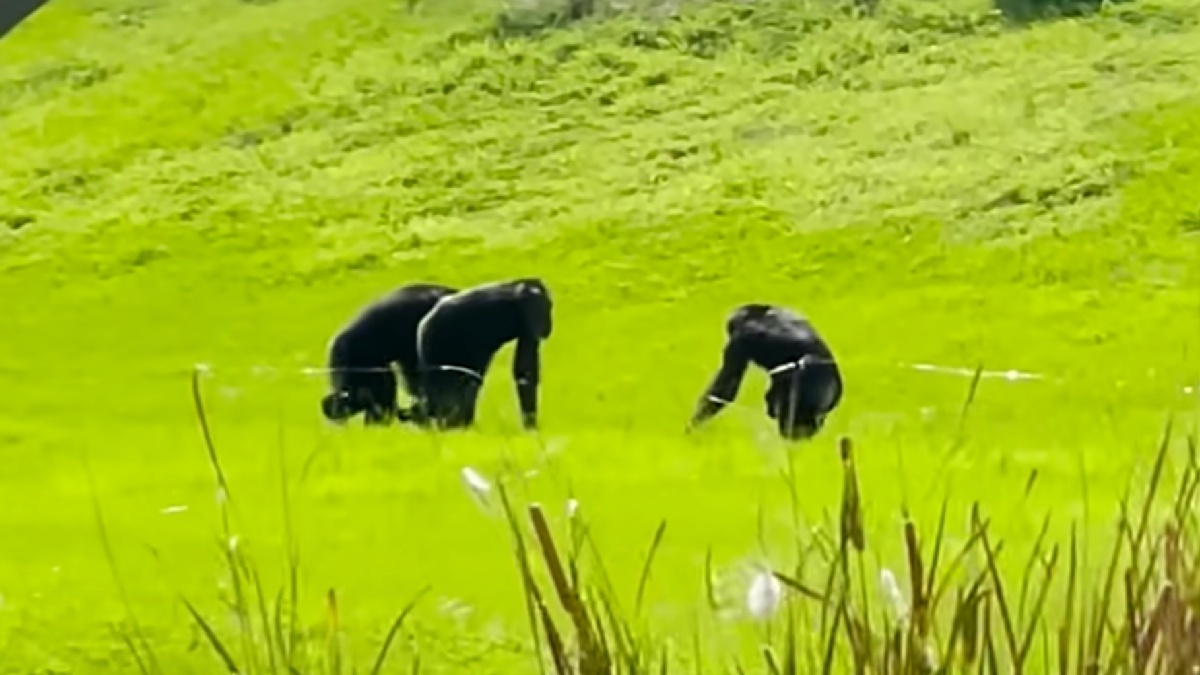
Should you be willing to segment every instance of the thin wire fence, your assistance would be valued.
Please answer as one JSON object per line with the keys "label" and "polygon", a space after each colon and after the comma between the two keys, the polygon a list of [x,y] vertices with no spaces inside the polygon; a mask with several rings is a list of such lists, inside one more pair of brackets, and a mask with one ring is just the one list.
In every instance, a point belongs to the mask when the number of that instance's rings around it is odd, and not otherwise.
{"label": "thin wire fence", "polygon": [[[1039,383],[1062,386],[1071,384],[1078,379],[1064,375],[1026,371],[1016,368],[990,369],[921,362],[895,362],[835,360],[844,377],[848,373],[872,371],[887,371],[917,373],[965,379],[997,380],[1012,383]],[[205,377],[245,376],[258,377],[284,377],[293,376],[326,378],[335,370],[327,366],[306,366],[259,364],[239,366],[215,366],[209,363],[197,363],[190,367],[168,372],[160,371],[156,374],[175,377],[198,371]],[[1131,373],[1126,377],[1112,377],[1109,384],[1120,387],[1136,381],[1167,380],[1176,395],[1191,396],[1200,392],[1200,374],[1173,374],[1150,370],[1138,378]],[[391,367],[370,367],[366,368],[338,368],[342,373],[372,373],[395,372]],[[815,363],[829,363],[821,359],[809,359]],[[6,369],[0,366],[0,376],[5,375]],[[790,363],[773,370],[788,369]],[[452,364],[443,369],[458,370]],[[472,370],[471,375],[480,376]]]}

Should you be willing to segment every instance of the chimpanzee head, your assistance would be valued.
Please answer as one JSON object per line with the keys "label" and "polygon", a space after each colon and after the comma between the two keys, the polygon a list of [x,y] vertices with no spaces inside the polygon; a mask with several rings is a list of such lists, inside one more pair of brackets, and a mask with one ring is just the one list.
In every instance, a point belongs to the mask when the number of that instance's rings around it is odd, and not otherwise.
{"label": "chimpanzee head", "polygon": [[793,368],[781,371],[773,375],[765,399],[768,415],[776,421],[780,435],[789,440],[809,439],[817,434],[823,427],[826,417],[841,400],[841,381],[835,365],[806,356]]}
{"label": "chimpanzee head", "polygon": [[361,410],[355,406],[349,392],[344,390],[340,390],[323,396],[321,403],[322,412],[326,419],[340,425]]}
{"label": "chimpanzee head", "polygon": [[322,410],[325,416],[329,421],[340,424],[357,414],[363,412],[368,413],[368,417],[378,417],[387,415],[383,406],[376,401],[369,387],[340,388],[322,398]]}

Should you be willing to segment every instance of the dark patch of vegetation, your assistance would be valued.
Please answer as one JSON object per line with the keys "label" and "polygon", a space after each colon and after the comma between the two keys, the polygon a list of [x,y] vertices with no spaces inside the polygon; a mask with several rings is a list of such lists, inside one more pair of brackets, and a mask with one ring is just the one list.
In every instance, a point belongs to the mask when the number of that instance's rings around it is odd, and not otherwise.
{"label": "dark patch of vegetation", "polygon": [[0,113],[15,108],[15,104],[23,98],[53,93],[61,94],[63,89],[82,89],[101,83],[116,74],[116,69],[84,59],[50,64],[40,64],[25,74],[9,80],[0,81]]}
{"label": "dark patch of vegetation", "polygon": [[487,34],[489,38],[501,40],[529,38],[534,38],[554,30],[562,29],[594,16],[597,11],[597,0],[537,0],[510,7],[496,15],[493,25]]}
{"label": "dark patch of vegetation", "polygon": [[[672,49],[710,59],[718,45],[742,41],[737,36],[751,35],[768,43],[802,42],[805,35],[829,29],[835,21],[853,17],[877,16],[885,3],[881,0],[850,0],[800,6],[788,0],[762,0],[754,2],[723,1],[687,4],[686,9],[680,9],[680,3],[655,2],[617,10],[610,3],[594,0],[529,0],[509,7],[497,14],[490,29],[470,37],[501,40],[542,38],[550,32],[567,28],[587,19],[600,19],[625,14],[655,19],[650,25],[634,28],[623,44],[652,49]],[[992,0],[996,11],[961,15],[935,11],[914,12],[910,7],[889,8],[884,18],[890,25],[912,33],[927,33],[942,37],[965,37],[998,30],[1001,17],[1012,23],[1025,23],[1039,20],[1087,16],[1104,7],[1133,0]],[[1179,15],[1164,15],[1154,20],[1177,22],[1183,25],[1194,17]],[[1132,17],[1133,22],[1152,20],[1144,17]]]}
{"label": "dark patch of vegetation", "polygon": [[1044,20],[1082,17],[1096,13],[1106,6],[1117,2],[1131,0],[994,0],[995,7],[1007,20],[1018,24]]}
{"label": "dark patch of vegetation", "polygon": [[152,4],[135,4],[125,7],[116,7],[98,8],[92,11],[92,18],[111,30],[134,29],[142,29],[161,5]]}
{"label": "dark patch of vegetation", "polygon": [[158,260],[164,259],[169,255],[169,251],[165,247],[159,246],[149,246],[137,250],[128,255],[124,263],[130,267],[144,267]]}
{"label": "dark patch of vegetation", "polygon": [[2,213],[0,216],[0,223],[7,229],[13,231],[18,231],[35,222],[34,216],[23,213]]}
{"label": "dark patch of vegetation", "polygon": [[231,146],[239,148],[252,148],[284,137],[296,130],[297,126],[311,111],[306,107],[298,107],[286,112],[270,122],[254,128],[232,130],[225,136],[225,143]]}
{"label": "dark patch of vegetation", "polygon": [[1200,211],[1194,211],[1181,217],[1179,221],[1179,229],[1186,234],[1200,234]]}
{"label": "dark patch of vegetation", "polygon": [[[1027,206],[1049,210],[1072,205],[1086,200],[1100,198],[1116,194],[1121,187],[1137,176],[1136,168],[1126,163],[1117,162],[1111,166],[1100,167],[1097,171],[1079,175],[1068,175],[1050,185],[1037,185],[1021,184],[1006,189],[977,209],[982,211]],[[955,145],[959,142],[956,134]]]}
{"label": "dark patch of vegetation", "polygon": [[1184,32],[1200,24],[1200,6],[1193,6],[1190,11],[1186,11],[1171,7],[1149,6],[1134,7],[1117,5],[1111,13],[1114,18],[1127,25],[1143,27],[1157,33],[1177,33]]}
{"label": "dark patch of vegetation", "polygon": [[941,44],[945,38],[964,38],[998,34],[1002,27],[999,15],[994,12],[955,13],[943,12],[916,12],[908,6],[899,6],[890,10],[884,19],[890,27],[919,38],[923,42],[930,44]]}
{"label": "dark patch of vegetation", "polygon": [[734,33],[727,27],[683,26],[672,26],[668,28],[656,28],[647,26],[631,30],[620,43],[625,46],[649,50],[669,50],[702,59],[711,59],[731,48],[734,43]]}
{"label": "dark patch of vegetation", "polygon": [[20,194],[25,197],[55,197],[76,196],[85,194],[104,178],[103,169],[87,170],[75,170],[63,167],[56,168],[38,167],[22,178],[26,181]]}

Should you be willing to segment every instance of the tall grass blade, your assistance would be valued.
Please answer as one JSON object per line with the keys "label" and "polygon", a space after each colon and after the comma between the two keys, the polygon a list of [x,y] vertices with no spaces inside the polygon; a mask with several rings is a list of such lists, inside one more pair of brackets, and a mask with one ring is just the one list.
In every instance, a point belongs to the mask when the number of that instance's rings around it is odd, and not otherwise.
{"label": "tall grass blade", "polygon": [[829,603],[829,598],[810,588],[796,579],[787,575],[777,571],[773,571],[772,575],[785,586],[804,596],[824,604]]}
{"label": "tall grass blade", "polygon": [[180,598],[195,621],[209,641],[210,645],[218,656],[229,673],[236,675],[241,672],[230,652],[216,634],[209,624],[189,601],[185,598]]}
{"label": "tall grass blade", "polygon": [[841,535],[843,542],[850,542],[858,552],[864,551],[866,543],[863,522],[861,500],[853,456],[852,444],[849,438],[843,437],[840,441],[840,452],[842,461],[844,481],[841,516]]}
{"label": "tall grass blade", "polygon": [[147,640],[134,612],[124,581],[119,570],[104,517],[95,480],[87,454],[84,452],[81,457],[91,499],[93,514],[104,554],[127,617],[133,629],[133,637],[123,635],[133,657],[143,675],[161,672],[157,659]]}
{"label": "tall grass blade", "polygon": [[191,381],[191,388],[194,407],[211,468],[213,469],[218,486],[226,500],[231,498],[228,484],[217,453],[206,411],[200,381],[201,369],[193,369]]}
{"label": "tall grass blade", "polygon": [[336,591],[332,588],[327,591],[327,631],[326,635],[327,653],[327,662],[330,674],[339,675],[342,671],[342,659],[340,633],[340,619]]}
{"label": "tall grass blade", "polygon": [[706,550],[704,569],[704,579],[705,595],[709,610],[715,613],[719,610],[719,603],[716,598],[715,583],[712,562],[712,548],[710,544]]}
{"label": "tall grass blade", "polygon": [[1026,624],[1026,632],[1016,657],[1017,662],[1023,665],[1027,659],[1039,627],[1043,625],[1043,613],[1050,589],[1053,582],[1059,554],[1059,549],[1057,545],[1051,549],[1049,560],[1044,563],[1044,571],[1041,585],[1037,593],[1032,611],[1024,620]]}
{"label": "tall grass blade", "polygon": [[664,518],[660,523],[656,529],[653,539],[642,568],[637,589],[635,600],[635,615],[640,612],[646,587],[655,556],[658,549],[662,542],[666,526],[666,521]]}
{"label": "tall grass blade", "polygon": [[[1011,656],[1015,660],[1018,654],[1018,644],[1016,636],[1016,629],[1009,609],[1004,590],[1004,581],[999,572],[997,561],[997,552],[992,549],[985,530],[981,539],[986,561],[992,578],[992,584],[1000,614],[1004,634]],[[1018,675],[1022,672],[1019,663],[1013,662],[1014,672]]]}
{"label": "tall grass blade", "polygon": [[150,672],[148,666],[142,656],[139,648],[135,643],[127,631],[122,629],[115,631],[116,633],[131,655],[134,659],[139,671],[143,675],[149,675]]}
{"label": "tall grass blade", "polygon": [[432,587],[426,586],[417,592],[414,596],[400,612],[392,623],[380,648],[371,671],[371,675],[378,675],[382,672],[382,668],[395,637],[409,615],[424,596]]}
{"label": "tall grass blade", "polygon": [[531,638],[533,639],[536,652],[539,656],[537,660],[540,672],[545,675],[545,668],[541,655],[543,647],[541,643],[541,634],[538,627],[541,620],[541,603],[529,564],[529,559],[525,540],[522,535],[520,526],[504,483],[500,482],[497,486],[504,514],[509,525],[513,540],[514,552],[522,585],[524,598],[531,629]]}
{"label": "tall grass blade", "polygon": [[938,524],[934,541],[934,547],[931,556],[930,565],[923,594],[929,601],[932,606],[936,607],[935,589],[939,564],[941,560],[941,555],[943,546],[948,509],[949,495],[943,497],[939,513]]}
{"label": "tall grass blade", "polygon": [[1042,525],[1032,547],[1022,574],[1017,609],[1017,616],[1020,621],[1026,621],[1026,604],[1035,566],[1041,557],[1049,529],[1050,521],[1049,514],[1043,518]]}

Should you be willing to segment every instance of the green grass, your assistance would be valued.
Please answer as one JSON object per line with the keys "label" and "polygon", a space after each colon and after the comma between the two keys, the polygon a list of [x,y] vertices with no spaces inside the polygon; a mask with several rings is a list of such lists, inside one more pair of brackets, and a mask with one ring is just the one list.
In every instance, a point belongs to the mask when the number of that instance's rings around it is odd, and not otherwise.
{"label": "green grass", "polygon": [[[504,521],[482,515],[460,486],[463,465],[493,476],[507,457],[533,475],[529,490],[557,518],[570,490],[586,506],[620,589],[633,589],[657,523],[669,522],[646,599],[658,624],[685,634],[700,603],[707,548],[738,601],[753,560],[788,564],[791,515],[778,471],[784,456],[761,412],[762,376],[750,375],[738,405],[692,438],[681,428],[718,359],[725,313],[740,301],[784,302],[810,315],[846,365],[847,397],[821,438],[796,450],[801,512],[811,524],[836,511],[841,486],[836,437],[855,437],[869,533],[884,561],[900,557],[899,506],[930,523],[949,491],[952,532],[965,533],[967,505],[982,502],[999,537],[1028,542],[1049,512],[1057,536],[1076,519],[1104,537],[1122,488],[1145,474],[1167,411],[1191,412],[1198,375],[1200,108],[1200,9],[1183,0],[1145,0],[1077,19],[1010,27],[983,3],[884,1],[876,17],[856,20],[822,4],[786,0],[690,6],[678,22],[622,17],[501,44],[484,39],[498,8],[484,4],[275,1],[56,0],[0,43],[0,544],[0,672],[113,672],[130,658],[108,626],[127,619],[99,542],[83,460],[87,456],[129,600],[169,672],[207,672],[217,664],[197,638],[177,590],[220,618],[214,493],[187,386],[193,363],[207,363],[211,422],[237,500],[239,537],[254,549],[273,588],[284,572],[278,462],[285,459],[306,607],[318,617],[326,588],[337,587],[350,646],[361,659],[376,649],[390,620],[420,587],[433,586],[393,653],[397,669],[418,648],[428,672],[535,673]],[[543,276],[556,296],[556,334],[546,347],[542,437],[520,434],[505,350],[485,390],[479,430],[437,438],[408,430],[327,429],[317,414],[323,380],[300,369],[321,364],[327,338],[362,302],[395,285],[420,278],[462,285],[529,273]],[[954,451],[970,378],[912,370],[915,363],[1043,373],[1044,381],[983,380]]]}

